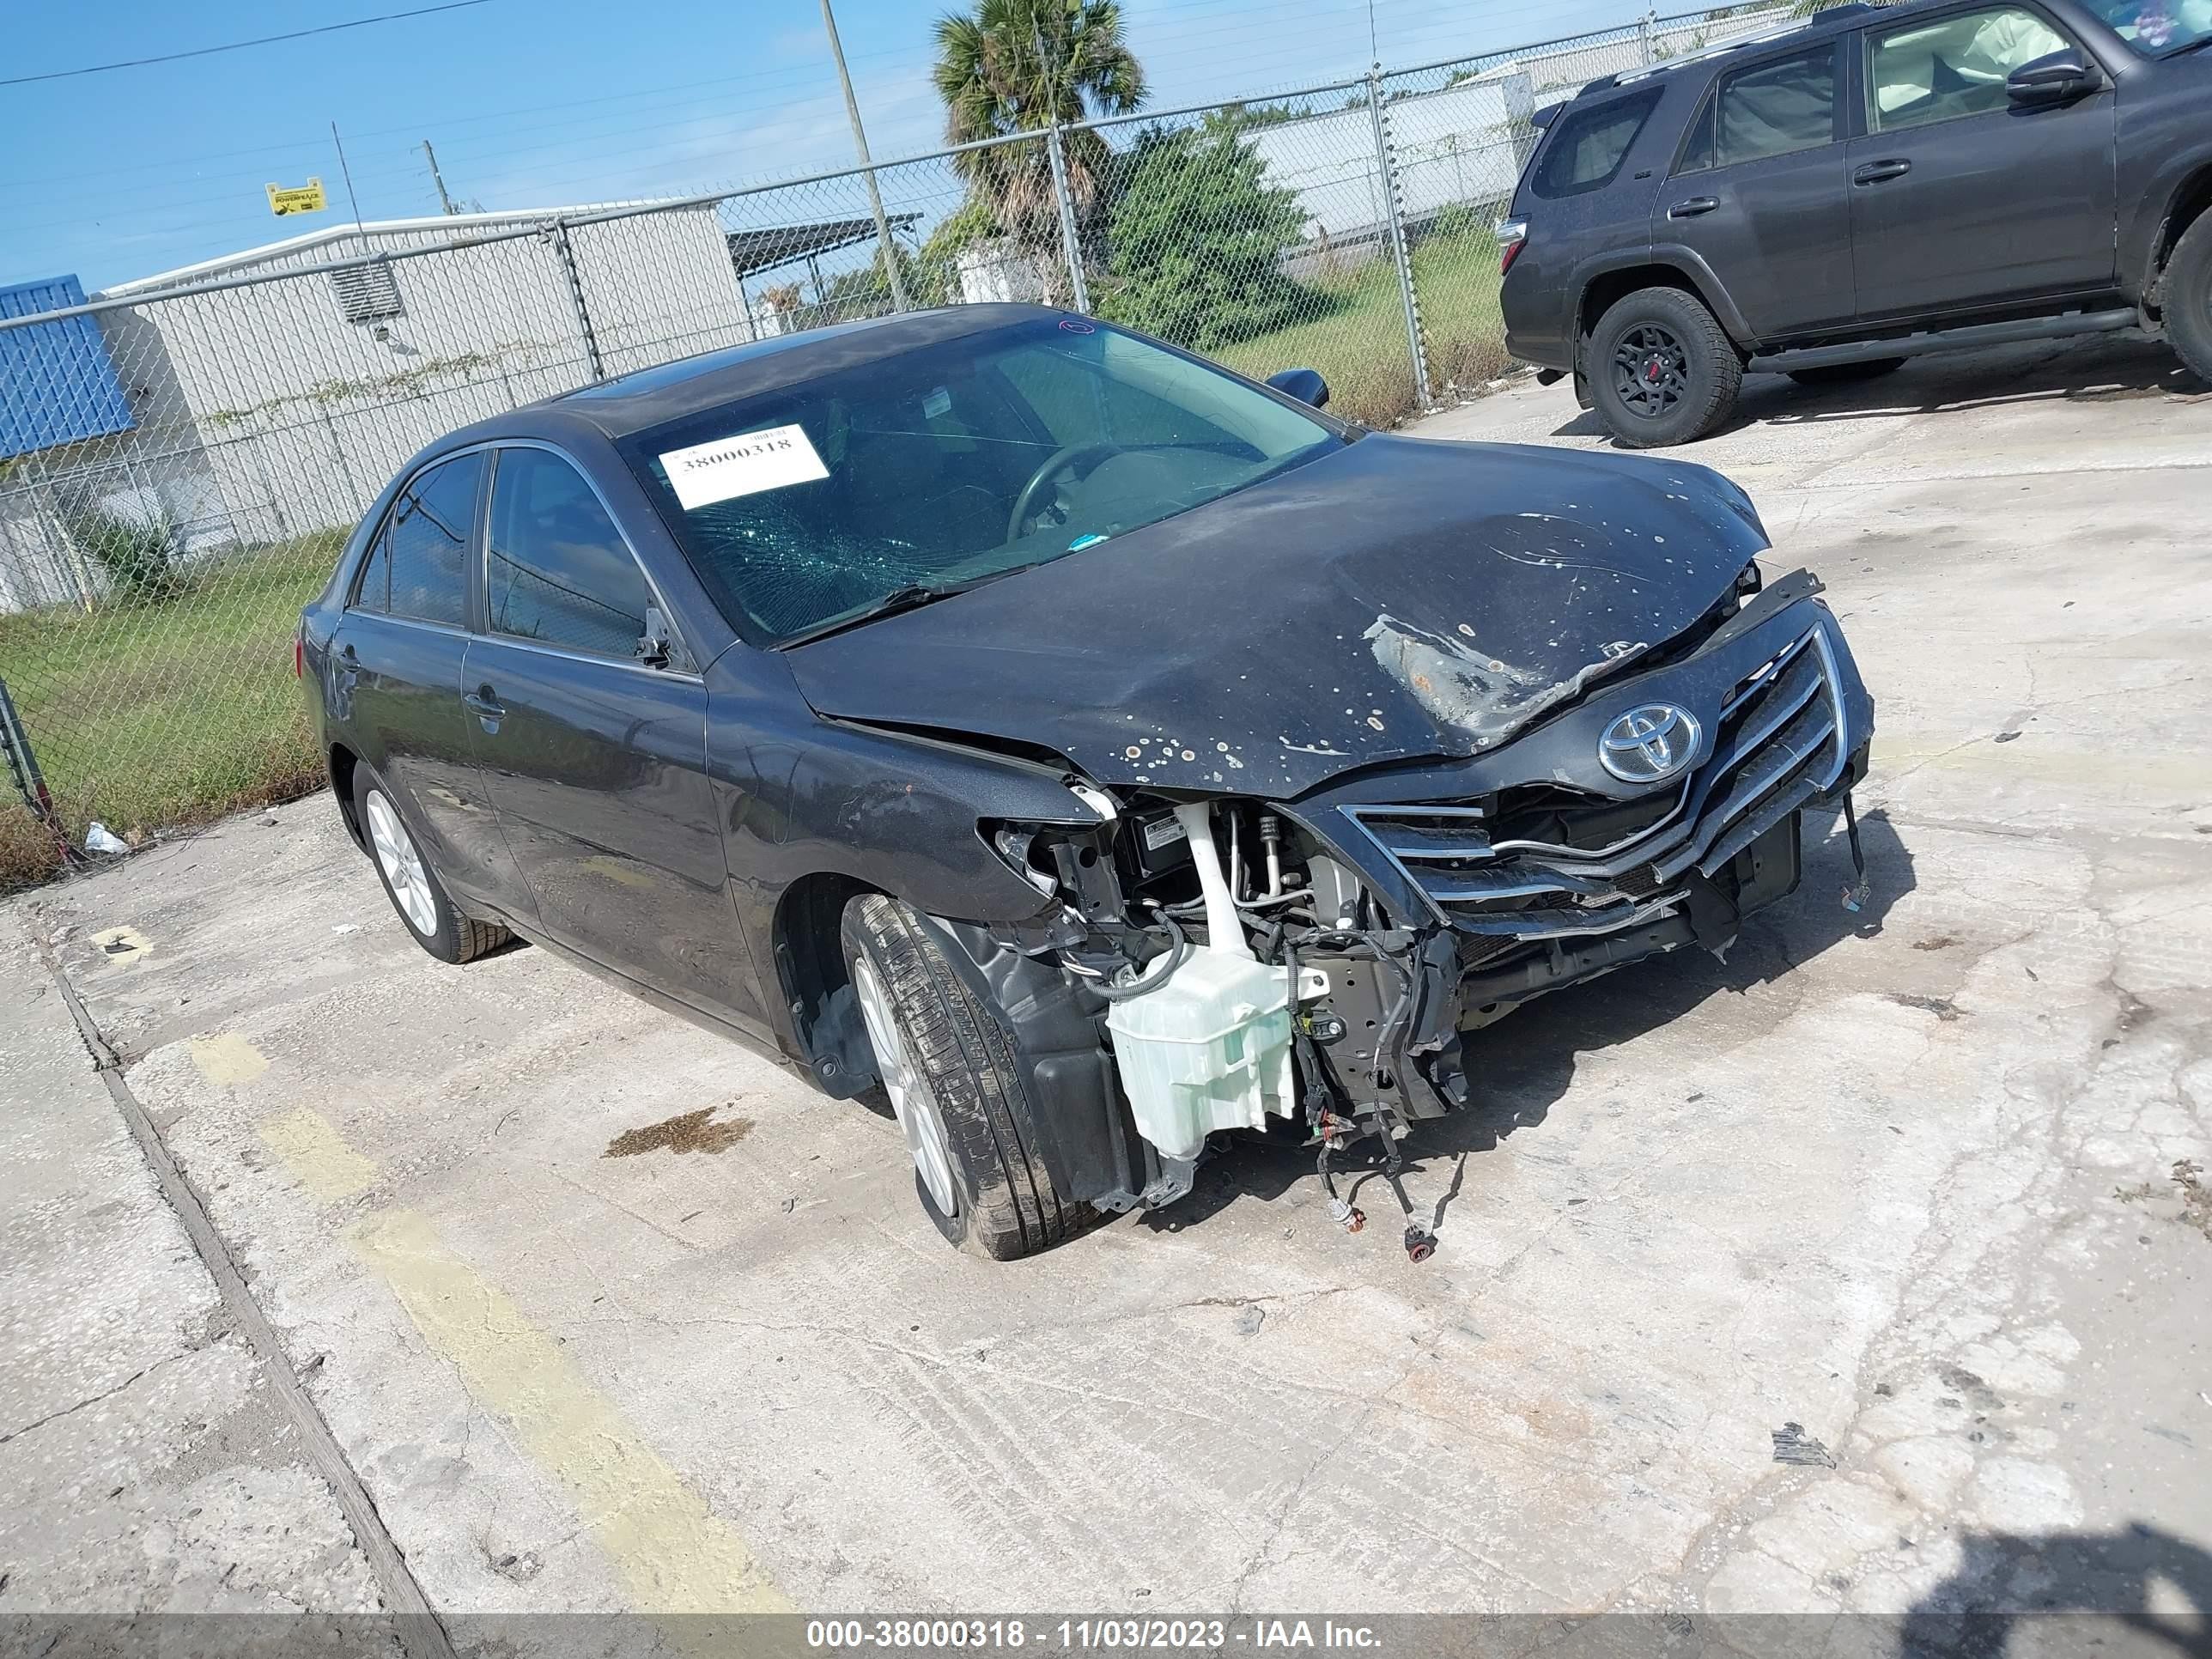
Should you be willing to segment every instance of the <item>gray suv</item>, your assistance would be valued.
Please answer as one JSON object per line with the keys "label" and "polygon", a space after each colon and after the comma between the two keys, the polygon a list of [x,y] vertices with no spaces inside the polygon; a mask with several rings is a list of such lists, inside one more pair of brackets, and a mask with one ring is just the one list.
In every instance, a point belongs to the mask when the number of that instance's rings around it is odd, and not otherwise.
{"label": "gray suv", "polygon": [[1501,231],[1508,346],[1549,381],[1567,374],[1623,444],[1649,447],[1697,439],[1728,416],[1746,373],[1778,372],[1822,385],[1874,377],[1923,352],[2140,327],[2165,336],[2200,379],[2212,378],[2212,0],[1925,0],[1900,7],[1844,4],[1790,30],[1595,82],[1552,111]]}

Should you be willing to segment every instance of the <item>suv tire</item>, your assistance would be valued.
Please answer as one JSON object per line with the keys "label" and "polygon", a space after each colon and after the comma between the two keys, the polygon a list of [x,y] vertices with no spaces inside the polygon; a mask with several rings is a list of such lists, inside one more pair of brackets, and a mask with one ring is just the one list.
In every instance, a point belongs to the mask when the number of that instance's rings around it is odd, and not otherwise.
{"label": "suv tire", "polygon": [[1636,291],[1616,302],[1602,314],[1586,347],[1586,369],[1594,406],[1620,443],[1637,449],[1684,443],[1705,435],[1727,416],[1737,400],[1743,374],[1743,359],[1717,319],[1698,298],[1674,288],[1654,287]]}
{"label": "suv tire", "polygon": [[413,839],[386,784],[364,763],[356,766],[354,779],[356,811],[372,863],[392,906],[422,948],[441,961],[456,964],[471,962],[508,941],[513,936],[506,927],[472,918],[459,910]]}
{"label": "suv tire", "polygon": [[2179,242],[2166,266],[2160,288],[2160,304],[2166,332],[2185,364],[2209,387],[2212,387],[2212,210],[2200,214]]}
{"label": "suv tire", "polygon": [[959,977],[916,912],[902,902],[872,893],[851,900],[842,915],[842,945],[881,1084],[914,1159],[915,1190],[926,1213],[949,1242],[997,1261],[1012,1260],[1040,1252],[1076,1234],[1093,1218],[1091,1210],[1061,1195],[1036,1150],[1035,1116],[1011,1041],[993,1012]]}
{"label": "suv tire", "polygon": [[1905,365],[1905,358],[1888,358],[1824,366],[1788,372],[1788,378],[1800,386],[1814,388],[1853,385],[1888,374]]}

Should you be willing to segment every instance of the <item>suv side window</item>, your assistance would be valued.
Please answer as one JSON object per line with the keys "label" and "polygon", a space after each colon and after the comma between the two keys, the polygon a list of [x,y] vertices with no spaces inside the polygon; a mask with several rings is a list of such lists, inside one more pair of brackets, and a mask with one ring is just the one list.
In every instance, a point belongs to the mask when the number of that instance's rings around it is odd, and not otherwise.
{"label": "suv side window", "polygon": [[1722,166],[1822,147],[1837,138],[1836,55],[1832,43],[1825,43],[1796,54],[1736,70],[1722,80],[1717,96],[1712,165]]}
{"label": "suv side window", "polygon": [[2020,6],[1997,6],[1867,35],[1869,131],[1889,131],[2007,107],[2006,79],[2013,70],[2033,60],[2068,48],[2071,43],[2040,16]]}
{"label": "suv side window", "polygon": [[1537,196],[1555,198],[1599,189],[1613,181],[1660,95],[1656,89],[1567,114],[1557,123],[1546,144],[1531,184]]}
{"label": "suv side window", "polygon": [[489,626],[493,631],[568,649],[618,658],[632,658],[645,631],[651,589],[623,538],[582,475],[567,459],[540,448],[502,448],[494,478],[487,554]]}
{"label": "suv side window", "polygon": [[359,609],[459,627],[466,625],[466,555],[472,536],[484,459],[480,451],[434,465],[410,480],[398,493],[366,560],[353,605]]}

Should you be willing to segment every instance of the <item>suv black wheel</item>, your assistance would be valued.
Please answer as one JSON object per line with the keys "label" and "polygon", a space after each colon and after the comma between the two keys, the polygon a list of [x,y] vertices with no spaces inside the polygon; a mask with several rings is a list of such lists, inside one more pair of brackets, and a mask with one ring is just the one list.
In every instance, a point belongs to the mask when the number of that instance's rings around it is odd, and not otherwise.
{"label": "suv black wheel", "polygon": [[866,895],[846,906],[842,928],[843,951],[881,1084],[914,1159],[915,1190],[924,1210],[946,1240],[999,1261],[1036,1254],[1073,1236],[1092,1218],[1089,1207],[1062,1197],[1035,1149],[1034,1116],[1011,1042],[993,1012],[960,979],[915,911],[881,895]]}
{"label": "suv black wheel", "polygon": [[1594,405],[1618,441],[1633,448],[1688,442],[1712,430],[1732,410],[1741,388],[1743,362],[1718,322],[1698,299],[1673,288],[1656,287],[1633,292],[1605,311],[1590,338],[1584,360]]}
{"label": "suv black wheel", "polygon": [[1799,385],[1812,388],[1852,385],[1886,375],[1902,367],[1906,360],[1903,358],[1888,358],[1829,365],[1788,372],[1788,377]]}
{"label": "suv black wheel", "polygon": [[2201,214],[2182,237],[2168,263],[2159,291],[2166,331],[2182,360],[2208,387],[2212,387],[2212,210]]}
{"label": "suv black wheel", "polygon": [[391,903],[424,951],[449,964],[468,963],[505,944],[512,936],[507,928],[468,916],[458,908],[416,843],[387,786],[368,765],[356,765],[354,781],[356,811],[372,861]]}

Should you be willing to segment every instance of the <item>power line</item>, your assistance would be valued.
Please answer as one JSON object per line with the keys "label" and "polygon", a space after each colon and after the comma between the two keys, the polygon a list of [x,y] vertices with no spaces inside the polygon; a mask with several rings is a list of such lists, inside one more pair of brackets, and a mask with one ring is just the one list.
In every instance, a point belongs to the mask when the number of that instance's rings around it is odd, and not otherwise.
{"label": "power line", "polygon": [[489,3],[489,0],[448,0],[447,3],[359,19],[256,39],[139,58],[25,76],[0,78],[0,87],[57,80],[198,58],[265,45],[303,39],[383,22],[398,21]]}

